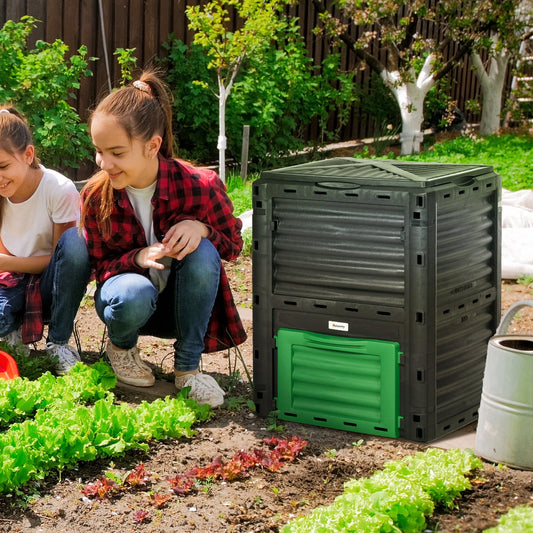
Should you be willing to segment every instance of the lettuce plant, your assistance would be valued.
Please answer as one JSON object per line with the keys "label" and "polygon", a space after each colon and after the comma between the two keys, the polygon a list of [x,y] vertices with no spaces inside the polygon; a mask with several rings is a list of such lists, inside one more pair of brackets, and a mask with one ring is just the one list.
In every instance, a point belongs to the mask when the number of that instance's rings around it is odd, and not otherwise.
{"label": "lettuce plant", "polygon": [[367,479],[350,480],[345,485],[344,492],[329,506],[316,508],[307,516],[295,519],[283,528],[283,533],[301,533],[338,531],[360,533],[417,533],[424,529],[426,522],[425,517],[432,515],[435,505],[451,506],[455,498],[464,490],[471,487],[467,476],[473,469],[482,467],[482,463],[471,451],[428,449],[427,451],[406,457],[401,460],[387,462],[383,469]]}
{"label": "lettuce plant", "polygon": [[116,377],[108,363],[99,362],[89,366],[79,363],[66,375],[56,378],[51,373],[47,372],[35,380],[20,377],[10,380],[0,380],[0,428],[6,426],[14,421],[20,421],[32,415],[38,410],[46,407],[58,399],[69,400],[83,403],[97,400],[105,397],[116,384]]}
{"label": "lettuce plant", "polygon": [[518,533],[533,532],[533,507],[526,505],[519,505],[500,517],[499,524],[495,527],[485,530],[485,533]]}
{"label": "lettuce plant", "polygon": [[114,403],[112,397],[97,400],[93,407],[80,405],[71,400],[59,400],[50,404],[47,408],[37,411],[34,418],[12,426],[0,435],[0,492],[12,492],[32,480],[42,479],[51,471],[75,466],[79,461],[90,461],[100,457],[119,456],[131,449],[148,449],[147,442],[154,439],[189,437],[193,435],[193,424],[208,417],[210,409],[207,405],[200,406],[194,401],[180,395],[175,398],[158,399],[151,403],[143,402],[134,408],[124,403]]}

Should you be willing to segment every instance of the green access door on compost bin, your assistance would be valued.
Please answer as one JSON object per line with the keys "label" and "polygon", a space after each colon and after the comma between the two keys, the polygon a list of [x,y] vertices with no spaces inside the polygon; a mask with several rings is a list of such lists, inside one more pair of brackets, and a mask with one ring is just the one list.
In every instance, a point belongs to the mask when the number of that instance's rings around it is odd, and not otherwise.
{"label": "green access door on compost bin", "polygon": [[280,328],[276,336],[278,355],[277,366],[278,392],[276,403],[279,418],[284,420],[388,437],[398,437],[400,424],[399,405],[399,378],[400,348],[398,342],[351,338]]}

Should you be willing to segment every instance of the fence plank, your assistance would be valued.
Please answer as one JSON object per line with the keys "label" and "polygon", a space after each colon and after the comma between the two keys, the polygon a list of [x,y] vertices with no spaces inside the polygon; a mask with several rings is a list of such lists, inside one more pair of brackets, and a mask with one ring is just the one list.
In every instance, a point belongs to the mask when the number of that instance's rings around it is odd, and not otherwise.
{"label": "fence plank", "polygon": [[[27,9],[24,14],[32,16],[40,21],[37,26],[32,33],[31,37],[34,42],[38,40],[45,40],[45,26],[41,23],[45,20],[46,14],[46,0],[33,0],[35,1],[27,0]],[[20,20],[9,17],[7,17],[6,20],[11,18],[11,20]]]}
{"label": "fence plank", "polygon": [[[96,50],[99,34],[93,29],[98,27],[99,20],[97,3],[88,1],[83,1],[81,5],[80,18],[82,22],[79,33],[80,44],[86,46],[88,51],[87,58],[96,56]],[[82,121],[87,121],[88,108],[92,107],[97,97],[96,82],[95,76],[82,78],[76,104]],[[101,60],[89,61],[89,69],[94,73],[96,66]]]}
{"label": "fence plank", "polygon": [[28,7],[26,2],[22,2],[10,1],[11,2],[6,2],[6,6],[5,10],[6,20],[13,20],[17,21],[24,15],[28,13]]}

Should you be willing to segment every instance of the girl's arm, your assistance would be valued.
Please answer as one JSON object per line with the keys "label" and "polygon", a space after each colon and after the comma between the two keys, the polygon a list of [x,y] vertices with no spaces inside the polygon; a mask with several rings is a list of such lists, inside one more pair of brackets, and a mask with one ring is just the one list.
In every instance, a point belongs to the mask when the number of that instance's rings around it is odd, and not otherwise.
{"label": "girl's arm", "polygon": [[76,222],[74,221],[70,221],[72,222],[60,223],[54,223],[53,230],[53,248],[55,251],[55,248],[59,239],[66,230],[76,226]]}
{"label": "girl's arm", "polygon": [[[19,257],[11,255],[0,238],[0,271],[19,272],[33,274],[40,274],[45,270],[49,263],[52,255],[47,255],[28,257]],[[53,246],[54,250],[61,235],[70,227],[75,227],[76,223],[74,220],[73,222],[54,224],[53,235]]]}

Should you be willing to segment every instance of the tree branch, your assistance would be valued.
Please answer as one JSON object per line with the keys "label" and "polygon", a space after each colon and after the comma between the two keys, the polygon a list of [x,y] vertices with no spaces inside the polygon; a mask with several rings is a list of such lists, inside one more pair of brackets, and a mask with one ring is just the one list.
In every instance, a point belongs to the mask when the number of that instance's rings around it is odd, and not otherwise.
{"label": "tree branch", "polygon": [[[367,63],[370,68],[379,74],[385,69],[385,66],[377,59],[366,51],[355,46],[357,41],[350,35],[346,32],[341,32],[337,37],[355,54],[356,58]],[[329,14],[324,2],[321,0],[312,0],[318,13]]]}
{"label": "tree branch", "polygon": [[446,62],[434,75],[435,81],[437,81],[444,77],[452,70],[456,67],[459,60],[464,56],[469,53],[472,48],[473,41],[469,40],[461,44],[461,45],[453,57]]}
{"label": "tree branch", "polygon": [[416,30],[419,18],[417,14],[410,14],[410,21],[406,29],[406,38],[402,41],[401,46],[402,49],[405,50],[411,47]]}

